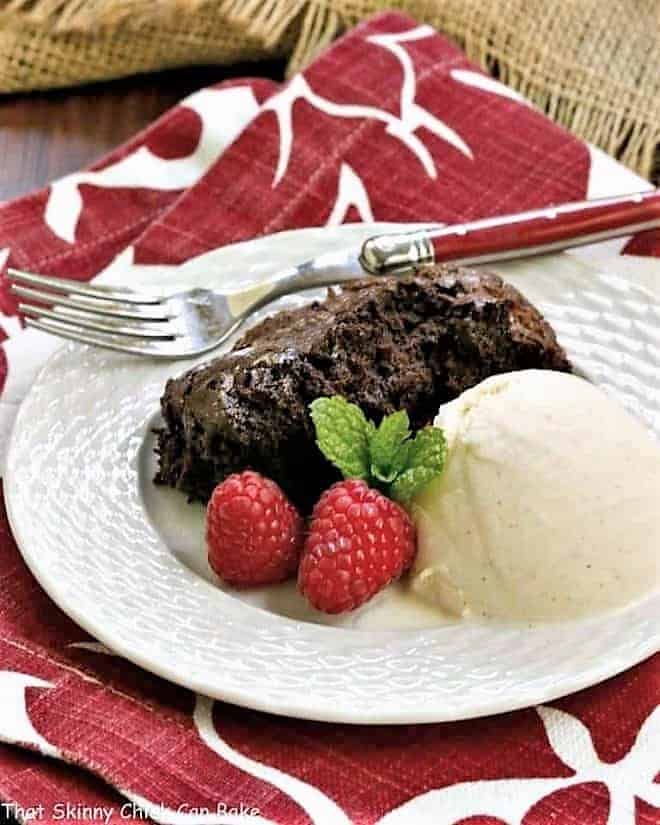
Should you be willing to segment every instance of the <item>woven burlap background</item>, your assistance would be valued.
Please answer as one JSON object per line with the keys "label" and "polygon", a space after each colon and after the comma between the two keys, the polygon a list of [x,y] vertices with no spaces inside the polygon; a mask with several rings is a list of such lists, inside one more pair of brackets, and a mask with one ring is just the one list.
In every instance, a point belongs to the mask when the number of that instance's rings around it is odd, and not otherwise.
{"label": "woven burlap background", "polygon": [[291,71],[301,67],[343,30],[374,12],[396,7],[436,27],[458,43],[471,58],[576,134],[596,144],[648,178],[659,173],[660,121],[660,0],[403,0],[387,5],[375,0],[121,0],[0,0],[0,92],[57,87],[180,65],[249,60],[272,55],[289,54]]}

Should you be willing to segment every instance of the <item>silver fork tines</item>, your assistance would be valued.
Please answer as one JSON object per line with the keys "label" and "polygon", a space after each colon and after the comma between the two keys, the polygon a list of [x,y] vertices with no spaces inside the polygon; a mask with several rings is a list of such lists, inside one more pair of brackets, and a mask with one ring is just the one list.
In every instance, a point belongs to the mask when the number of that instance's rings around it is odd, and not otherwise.
{"label": "silver fork tines", "polygon": [[[11,287],[12,293],[20,297],[30,299],[41,304],[53,304],[85,314],[121,320],[134,321],[165,322],[171,320],[171,316],[167,314],[166,309],[161,309],[159,305],[150,304],[143,308],[134,302],[124,306],[115,300],[111,304],[106,298],[98,299],[88,297],[84,299],[21,286],[17,283],[13,283]],[[23,307],[27,307],[36,312],[40,308],[35,305],[23,303]],[[68,317],[64,315],[60,320],[67,321]]]}
{"label": "silver fork tines", "polygon": [[19,308],[27,325],[57,336],[122,352],[169,359],[190,358],[216,349],[256,310],[277,298],[305,289],[326,286],[355,278],[363,274],[354,251],[333,252],[276,273],[268,284],[251,284],[242,290],[232,290],[192,288],[163,297],[153,293],[130,290],[126,288],[84,283],[8,269],[12,292],[22,299]]}
{"label": "silver fork tines", "polygon": [[122,287],[112,287],[105,285],[97,285],[91,286],[82,282],[39,275],[14,269],[9,269],[8,274],[10,280],[16,283],[47,289],[58,293],[126,303],[132,303],[140,305],[151,304],[158,304],[162,302],[162,297],[138,293]]}
{"label": "silver fork tines", "polygon": [[175,357],[176,353],[160,350],[164,346],[186,336],[177,326],[176,319],[168,304],[168,300],[155,295],[102,285],[94,286],[70,280],[50,277],[9,269],[10,291],[24,300],[19,303],[18,309],[25,317],[26,325],[63,337],[91,344],[129,352]]}
{"label": "silver fork tines", "polygon": [[92,315],[69,311],[60,311],[37,307],[19,302],[18,308],[21,313],[29,318],[37,320],[47,320],[76,326],[94,332],[157,340],[171,340],[180,336],[177,332],[162,324],[137,324],[133,326],[109,323],[102,323],[91,320]]}

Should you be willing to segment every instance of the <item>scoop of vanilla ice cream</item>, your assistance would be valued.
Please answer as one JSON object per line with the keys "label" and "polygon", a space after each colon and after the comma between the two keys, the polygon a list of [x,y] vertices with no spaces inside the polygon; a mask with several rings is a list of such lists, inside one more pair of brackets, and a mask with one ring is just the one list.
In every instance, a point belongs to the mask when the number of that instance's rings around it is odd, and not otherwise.
{"label": "scoop of vanilla ice cream", "polygon": [[443,428],[448,442],[448,458],[444,473],[415,499],[413,511],[418,531],[418,551],[411,575],[412,590],[450,614],[532,621],[575,617],[621,606],[658,587],[660,548],[660,447],[642,424],[596,387],[576,376],[557,372],[531,370],[493,376],[441,408],[434,424]]}

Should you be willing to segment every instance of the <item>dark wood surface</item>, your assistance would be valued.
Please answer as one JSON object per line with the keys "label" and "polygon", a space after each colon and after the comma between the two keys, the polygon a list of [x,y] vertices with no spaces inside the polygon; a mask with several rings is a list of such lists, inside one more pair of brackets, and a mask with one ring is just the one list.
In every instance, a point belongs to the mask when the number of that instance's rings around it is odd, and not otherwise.
{"label": "dark wood surface", "polygon": [[0,96],[0,202],[28,192],[62,175],[83,167],[116,146],[141,129],[190,92],[230,77],[261,76],[282,80],[285,65],[279,61],[224,67],[206,67],[177,70],[69,90],[24,95]]}

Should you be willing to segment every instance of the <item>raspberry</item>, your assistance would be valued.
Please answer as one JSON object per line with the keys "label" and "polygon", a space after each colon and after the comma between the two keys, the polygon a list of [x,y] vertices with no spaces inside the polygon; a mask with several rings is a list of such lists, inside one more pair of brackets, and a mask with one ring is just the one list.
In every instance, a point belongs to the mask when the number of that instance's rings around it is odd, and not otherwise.
{"label": "raspberry", "polygon": [[411,565],[416,547],[414,526],[403,508],[361,480],[349,480],[337,483],[323,494],[314,509],[310,528],[305,544],[299,570],[298,582],[300,590],[305,594],[314,607],[328,613],[338,613],[354,609],[369,600],[373,595],[398,578]]}
{"label": "raspberry", "polygon": [[293,575],[297,568],[304,538],[304,521],[276,483],[251,470],[229,476],[215,488],[207,508],[206,533],[209,563],[218,576],[226,582],[237,587],[249,587],[279,582]]}

